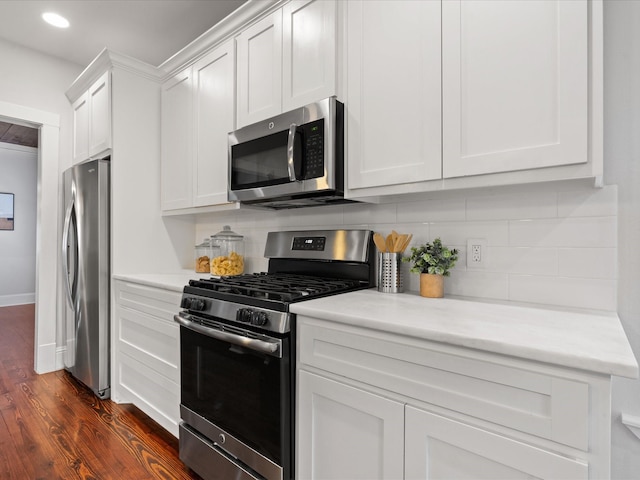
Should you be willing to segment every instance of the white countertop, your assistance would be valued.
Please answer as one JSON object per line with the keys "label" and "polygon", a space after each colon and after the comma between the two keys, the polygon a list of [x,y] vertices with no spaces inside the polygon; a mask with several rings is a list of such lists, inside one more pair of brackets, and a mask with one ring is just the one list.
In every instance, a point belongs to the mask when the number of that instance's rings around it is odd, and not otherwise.
{"label": "white countertop", "polygon": [[381,293],[375,290],[364,290],[292,304],[291,311],[295,313],[371,329],[517,357],[606,374],[634,378],[638,378],[638,365],[617,315],[609,312],[583,312],[454,298],[428,299],[412,293],[396,294]]}
{"label": "white countertop", "polygon": [[113,278],[117,280],[127,281],[131,282],[178,292],[182,292],[186,284],[188,284],[189,280],[208,277],[211,275],[195,273],[193,270],[185,270],[175,273],[136,274],[112,274]]}

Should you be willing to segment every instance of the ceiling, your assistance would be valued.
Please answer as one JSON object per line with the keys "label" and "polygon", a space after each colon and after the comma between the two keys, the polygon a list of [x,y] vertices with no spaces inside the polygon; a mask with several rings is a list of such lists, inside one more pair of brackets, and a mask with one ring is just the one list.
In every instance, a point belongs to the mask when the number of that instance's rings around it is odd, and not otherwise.
{"label": "ceiling", "polygon": [[38,129],[28,127],[4,122],[0,120],[0,142],[20,145],[38,148]]}
{"label": "ceiling", "polygon": [[[84,69],[105,48],[130,56],[155,66],[160,65],[233,11],[249,0],[0,0],[0,38],[76,64]],[[38,130],[0,121],[0,142],[38,147]],[[70,28],[59,29],[46,24],[41,18],[41,14],[48,11],[58,13],[69,20]]]}
{"label": "ceiling", "polygon": [[[0,0],[0,38],[78,64],[84,68],[105,48],[124,54],[153,65],[158,66],[248,0]],[[60,29],[46,24],[40,17],[46,11],[52,11],[66,17],[70,23],[70,28]]]}

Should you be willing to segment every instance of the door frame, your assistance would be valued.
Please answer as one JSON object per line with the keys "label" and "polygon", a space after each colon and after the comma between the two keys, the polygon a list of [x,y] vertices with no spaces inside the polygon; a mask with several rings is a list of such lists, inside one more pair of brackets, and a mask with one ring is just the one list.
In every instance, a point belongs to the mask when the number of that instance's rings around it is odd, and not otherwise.
{"label": "door frame", "polygon": [[0,119],[39,129],[39,136],[37,170],[37,210],[36,241],[35,330],[34,353],[34,370],[39,374],[56,370],[56,359],[57,345],[56,341],[57,317],[58,254],[59,230],[59,194],[60,188],[59,159],[59,139],[60,115],[23,106],[0,101]]}

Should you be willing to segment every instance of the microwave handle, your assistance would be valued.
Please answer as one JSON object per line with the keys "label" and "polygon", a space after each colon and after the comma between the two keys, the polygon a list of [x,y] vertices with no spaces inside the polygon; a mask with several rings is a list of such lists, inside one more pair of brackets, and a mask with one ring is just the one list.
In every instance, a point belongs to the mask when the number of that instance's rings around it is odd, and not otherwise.
{"label": "microwave handle", "polygon": [[289,177],[290,181],[297,181],[299,180],[296,175],[296,161],[294,153],[295,151],[295,140],[298,126],[294,123],[292,123],[289,129],[287,145],[287,165]]}

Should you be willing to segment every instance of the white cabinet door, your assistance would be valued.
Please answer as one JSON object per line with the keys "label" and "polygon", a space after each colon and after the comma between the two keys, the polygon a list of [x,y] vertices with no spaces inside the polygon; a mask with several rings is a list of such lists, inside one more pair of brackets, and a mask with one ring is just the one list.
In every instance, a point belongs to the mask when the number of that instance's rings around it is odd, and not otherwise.
{"label": "white cabinet door", "polygon": [[111,148],[111,102],[110,71],[107,71],[90,87],[88,100],[90,105],[89,112],[89,156],[92,157],[98,156]]}
{"label": "white cabinet door", "polygon": [[588,0],[556,1],[520,0],[516,2],[449,0],[442,3],[443,42],[443,169],[445,178],[580,163],[588,161]]}
{"label": "white cabinet door", "polygon": [[85,160],[89,157],[89,94],[88,91],[72,104],[73,114],[73,160],[75,164]]}
{"label": "white cabinet door", "polygon": [[161,210],[168,210],[191,207],[193,179],[192,171],[193,131],[193,113],[191,69],[189,68],[166,82],[162,87],[161,136]]}
{"label": "white cabinet door", "polygon": [[398,480],[403,479],[404,423],[404,405],[400,403],[303,371],[299,371],[298,423],[297,438],[298,449],[296,478],[300,480],[345,480],[369,480],[373,479]]}
{"label": "white cabinet door", "polygon": [[348,136],[348,189],[354,189],[401,184],[441,178],[441,2],[350,0],[347,5],[347,94],[346,101]]}
{"label": "white cabinet door", "polygon": [[333,95],[336,91],[336,2],[332,0],[294,0],[283,7],[283,75],[282,85],[283,89],[282,104],[283,111],[288,111]]}
{"label": "white cabinet door", "polygon": [[282,10],[278,10],[242,32],[236,39],[238,60],[237,75],[237,125],[241,127],[278,114],[282,112]]}
{"label": "white cabinet door", "polygon": [[487,431],[428,412],[407,406],[405,419],[406,427],[405,478],[409,480],[426,479],[492,480],[497,479],[588,479],[588,464],[563,456]]}
{"label": "white cabinet door", "polygon": [[227,151],[228,133],[234,129],[235,69],[235,51],[233,42],[229,41],[208,54],[193,66],[195,129],[196,137],[194,167],[194,206],[216,205],[227,203],[228,167]]}

